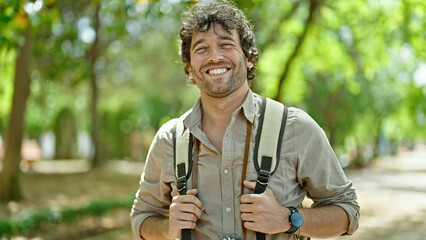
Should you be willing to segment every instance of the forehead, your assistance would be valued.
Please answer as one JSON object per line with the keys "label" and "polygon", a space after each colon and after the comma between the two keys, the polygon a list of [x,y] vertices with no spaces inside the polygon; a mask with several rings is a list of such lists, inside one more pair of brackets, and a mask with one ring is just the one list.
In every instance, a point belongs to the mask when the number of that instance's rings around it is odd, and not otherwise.
{"label": "forehead", "polygon": [[192,36],[191,42],[191,46],[192,46],[197,42],[201,40],[207,40],[207,38],[218,39],[216,40],[223,39],[232,39],[236,42],[240,42],[239,36],[236,29],[225,30],[220,24],[211,24],[210,28],[206,31],[199,31],[195,32]]}

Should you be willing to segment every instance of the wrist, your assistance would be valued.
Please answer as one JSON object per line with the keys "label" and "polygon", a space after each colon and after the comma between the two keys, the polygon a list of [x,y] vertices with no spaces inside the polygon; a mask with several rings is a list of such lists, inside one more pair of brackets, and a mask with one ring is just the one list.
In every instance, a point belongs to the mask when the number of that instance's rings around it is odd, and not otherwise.
{"label": "wrist", "polygon": [[169,219],[167,221],[167,225],[165,227],[165,231],[163,233],[163,238],[166,239],[171,240],[180,238],[178,237],[180,236],[176,236],[176,232],[171,229]]}
{"label": "wrist", "polygon": [[292,207],[288,207],[288,209],[290,213],[288,217],[288,221],[290,225],[290,228],[284,233],[291,234],[297,232],[302,225],[303,223],[303,216],[298,212],[297,208]]}
{"label": "wrist", "polygon": [[286,232],[291,228],[291,224],[289,220],[289,216],[291,215],[291,211],[286,207],[283,207],[283,213],[281,219],[283,219],[283,227],[280,232]]}

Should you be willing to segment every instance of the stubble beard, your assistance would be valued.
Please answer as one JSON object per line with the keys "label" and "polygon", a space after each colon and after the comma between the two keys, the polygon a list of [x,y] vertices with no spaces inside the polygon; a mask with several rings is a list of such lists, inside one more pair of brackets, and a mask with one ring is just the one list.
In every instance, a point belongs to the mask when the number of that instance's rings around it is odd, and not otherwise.
{"label": "stubble beard", "polygon": [[195,82],[199,89],[207,95],[211,97],[218,98],[224,98],[228,96],[234,92],[238,89],[243,85],[244,81],[247,81],[247,73],[244,68],[244,64],[241,64],[237,67],[233,66],[229,71],[234,71],[231,76],[227,77],[230,78],[227,80],[224,78],[212,80],[207,80],[207,73],[203,73],[201,70],[195,71],[193,66],[191,66],[192,72]]}

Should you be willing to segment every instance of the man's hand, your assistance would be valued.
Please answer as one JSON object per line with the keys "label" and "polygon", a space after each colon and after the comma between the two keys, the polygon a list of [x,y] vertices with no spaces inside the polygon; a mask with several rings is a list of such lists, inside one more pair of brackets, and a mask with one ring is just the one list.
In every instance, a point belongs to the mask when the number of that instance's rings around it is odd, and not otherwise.
{"label": "man's hand", "polygon": [[[290,212],[287,208],[280,205],[277,201],[272,191],[268,187],[263,194],[248,194],[241,196],[241,206],[240,204],[241,217],[244,222],[244,227],[250,230],[270,234],[274,234],[287,231],[290,227],[289,218]],[[250,190],[254,190],[256,182],[252,182],[244,181],[244,186]]]}
{"label": "man's hand", "polygon": [[170,210],[168,234],[169,238],[173,239],[180,238],[182,229],[194,229],[197,221],[201,216],[204,209],[203,205],[200,200],[196,197],[197,189],[192,189],[187,191],[187,195],[179,195],[174,197],[170,206]]}

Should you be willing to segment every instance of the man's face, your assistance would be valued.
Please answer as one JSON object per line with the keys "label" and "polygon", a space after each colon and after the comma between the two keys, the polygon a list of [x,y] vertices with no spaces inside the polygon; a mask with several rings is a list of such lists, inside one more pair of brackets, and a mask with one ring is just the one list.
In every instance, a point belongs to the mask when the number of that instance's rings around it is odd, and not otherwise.
{"label": "man's face", "polygon": [[190,63],[186,66],[188,70],[190,78],[194,79],[195,83],[201,91],[211,97],[222,98],[228,96],[243,85],[247,83],[247,69],[254,66],[245,56],[241,46],[239,35],[235,29],[228,31],[224,30],[220,24],[215,24],[206,32],[197,32],[193,34],[190,49]]}

